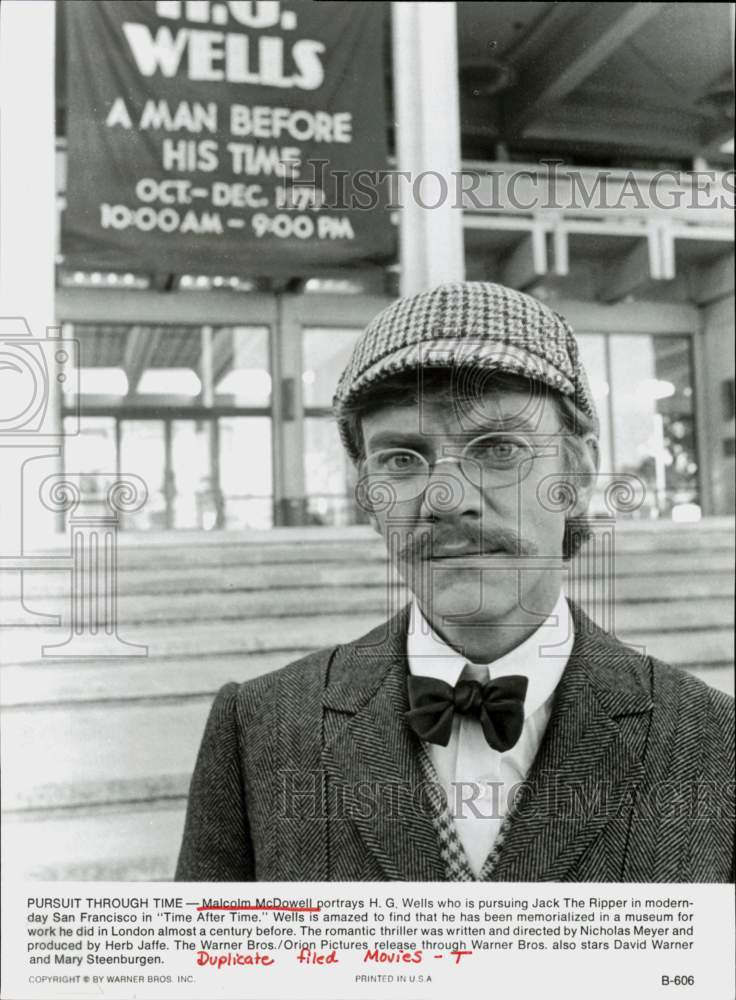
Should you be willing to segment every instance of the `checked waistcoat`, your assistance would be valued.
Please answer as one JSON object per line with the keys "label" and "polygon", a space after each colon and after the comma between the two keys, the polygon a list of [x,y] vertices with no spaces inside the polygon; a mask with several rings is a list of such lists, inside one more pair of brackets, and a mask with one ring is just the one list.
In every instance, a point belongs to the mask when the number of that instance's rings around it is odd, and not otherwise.
{"label": "checked waistcoat", "polygon": [[502,849],[505,832],[511,821],[510,813],[506,813],[492,847],[477,877],[474,873],[469,863],[444,791],[439,780],[426,744],[421,744],[418,749],[420,766],[425,784],[425,799],[438,843],[440,856],[445,868],[445,880],[450,881],[472,882],[477,881],[490,881]]}

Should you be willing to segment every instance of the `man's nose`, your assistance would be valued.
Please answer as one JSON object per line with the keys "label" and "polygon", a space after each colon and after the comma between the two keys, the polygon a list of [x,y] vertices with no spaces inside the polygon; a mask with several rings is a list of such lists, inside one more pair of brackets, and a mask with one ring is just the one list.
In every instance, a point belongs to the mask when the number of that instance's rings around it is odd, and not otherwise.
{"label": "man's nose", "polygon": [[450,518],[464,516],[480,518],[482,512],[483,498],[478,486],[466,477],[457,460],[452,458],[443,458],[435,462],[429,473],[422,497],[420,516],[430,518]]}

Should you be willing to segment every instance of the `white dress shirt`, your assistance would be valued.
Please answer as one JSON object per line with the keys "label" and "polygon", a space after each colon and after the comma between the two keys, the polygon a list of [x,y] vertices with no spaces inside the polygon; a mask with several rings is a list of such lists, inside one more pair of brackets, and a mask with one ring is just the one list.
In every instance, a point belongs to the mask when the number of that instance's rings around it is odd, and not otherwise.
{"label": "white dress shirt", "polygon": [[521,737],[514,747],[502,754],[487,745],[479,720],[456,714],[448,747],[427,744],[437,776],[447,795],[448,806],[472,870],[478,876],[498,834],[504,816],[513,801],[513,787],[524,781],[538,750],[551,713],[552,698],[570,655],[574,636],[572,619],[566,599],[561,592],[552,612],[533,634],[512,650],[489,664],[473,664],[442,640],[426,621],[415,597],[412,604],[407,644],[409,670],[414,675],[439,679],[454,687],[465,671],[463,679],[475,679],[483,683],[505,675],[523,675],[529,679],[524,706],[524,723]]}

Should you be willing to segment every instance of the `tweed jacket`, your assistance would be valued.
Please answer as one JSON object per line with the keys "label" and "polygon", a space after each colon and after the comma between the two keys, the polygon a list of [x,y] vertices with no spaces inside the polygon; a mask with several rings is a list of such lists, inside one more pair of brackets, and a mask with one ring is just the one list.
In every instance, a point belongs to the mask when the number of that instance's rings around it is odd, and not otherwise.
{"label": "tweed jacket", "polygon": [[[436,829],[421,793],[420,745],[406,722],[406,608],[399,615],[355,642],[317,652],[272,673],[221,689],[212,707],[194,772],[176,878],[185,881],[447,881],[448,871],[440,852]],[[528,777],[505,823],[504,839],[489,878],[494,881],[723,882],[733,881],[734,837],[733,781],[734,777],[733,700],[691,676],[619,643],[571,604],[575,629],[574,647],[554,697],[551,719]]]}

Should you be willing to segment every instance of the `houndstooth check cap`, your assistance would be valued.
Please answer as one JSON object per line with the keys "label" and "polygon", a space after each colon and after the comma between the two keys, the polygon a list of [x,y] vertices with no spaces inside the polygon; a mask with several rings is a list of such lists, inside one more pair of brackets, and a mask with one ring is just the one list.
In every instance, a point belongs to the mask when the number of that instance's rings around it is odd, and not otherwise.
{"label": "houndstooth check cap", "polygon": [[572,328],[565,319],[531,296],[495,283],[470,281],[444,284],[424,292],[397,300],[378,314],[366,328],[356,344],[336,389],[333,405],[341,437],[348,452],[354,459],[358,457],[357,444],[350,439],[348,415],[351,407],[368,387],[396,374],[421,367],[475,367],[517,375],[542,383],[573,399],[580,410],[591,418],[598,430],[597,412]]}

